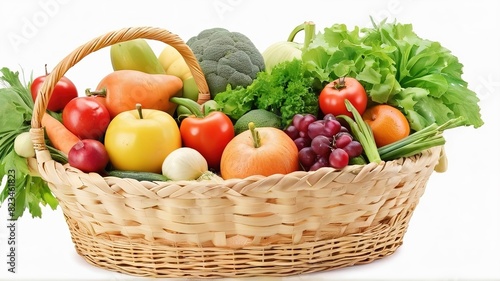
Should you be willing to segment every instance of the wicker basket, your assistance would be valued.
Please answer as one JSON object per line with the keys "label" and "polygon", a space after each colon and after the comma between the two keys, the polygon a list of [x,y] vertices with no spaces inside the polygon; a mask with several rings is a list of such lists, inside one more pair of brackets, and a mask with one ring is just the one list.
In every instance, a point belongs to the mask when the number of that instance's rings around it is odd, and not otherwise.
{"label": "wicker basket", "polygon": [[171,45],[181,52],[191,69],[200,91],[200,102],[209,98],[208,87],[196,59],[189,48],[178,36],[162,29],[144,27],[123,29],[105,34],[79,47],[60,62],[48,77],[35,104],[31,130],[39,172],[59,201],[77,251],[88,262],[102,268],[132,275],[155,277],[197,277],[201,278],[267,276],[285,276],[321,271],[370,262],[391,254],[400,246],[412,214],[438,161],[440,148],[436,147],[413,157],[375,164],[349,166],[342,170],[323,168],[314,172],[299,171],[284,175],[259,176],[221,181],[194,181],[150,182],[101,176],[94,173],[86,173],[54,161],[46,148],[41,120],[55,83],[73,66],[88,54],[112,44],[137,38],[158,40]]}

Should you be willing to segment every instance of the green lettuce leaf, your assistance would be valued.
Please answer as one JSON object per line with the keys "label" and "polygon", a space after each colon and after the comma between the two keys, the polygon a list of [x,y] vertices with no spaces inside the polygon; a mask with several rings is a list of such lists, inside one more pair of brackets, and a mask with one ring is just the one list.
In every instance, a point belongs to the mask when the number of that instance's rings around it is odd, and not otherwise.
{"label": "green lettuce leaf", "polygon": [[364,86],[371,101],[375,103],[387,103],[398,107],[408,119],[413,130],[417,131],[433,123],[440,125],[449,120],[461,116],[465,119],[463,125],[478,127],[483,125],[476,93],[469,89],[467,82],[462,79],[463,67],[456,56],[438,42],[422,39],[414,32],[411,24],[389,23],[384,21],[369,28],[354,27],[351,31],[344,24],[335,24],[318,33],[311,44],[304,50],[302,56],[308,76],[312,77],[322,85],[342,76],[350,76],[359,80]]}

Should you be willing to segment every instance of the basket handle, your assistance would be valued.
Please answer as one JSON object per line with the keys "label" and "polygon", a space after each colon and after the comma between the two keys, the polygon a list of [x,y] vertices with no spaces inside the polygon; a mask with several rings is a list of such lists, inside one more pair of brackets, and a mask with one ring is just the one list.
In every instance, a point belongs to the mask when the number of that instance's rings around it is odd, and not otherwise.
{"label": "basket handle", "polygon": [[190,69],[196,84],[199,90],[198,103],[202,103],[210,99],[209,89],[203,73],[197,59],[191,50],[179,36],[164,29],[152,27],[132,27],[121,29],[107,33],[93,39],[77,48],[56,65],[47,77],[41,87],[40,93],[35,101],[31,123],[33,144],[36,151],[46,150],[41,121],[53,91],[56,84],[64,75],[67,71],[86,56],[96,51],[114,44],[140,38],[160,41],[172,46],[181,54]]}

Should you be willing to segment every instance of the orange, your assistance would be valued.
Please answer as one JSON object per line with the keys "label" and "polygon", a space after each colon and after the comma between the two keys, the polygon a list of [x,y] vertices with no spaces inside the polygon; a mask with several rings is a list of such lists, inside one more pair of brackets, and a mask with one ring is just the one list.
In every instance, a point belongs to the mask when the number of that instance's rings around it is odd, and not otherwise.
{"label": "orange", "polygon": [[410,127],[407,119],[403,113],[395,107],[385,104],[378,104],[367,109],[362,116],[372,130],[377,147],[381,147],[390,144],[406,137],[410,134]]}

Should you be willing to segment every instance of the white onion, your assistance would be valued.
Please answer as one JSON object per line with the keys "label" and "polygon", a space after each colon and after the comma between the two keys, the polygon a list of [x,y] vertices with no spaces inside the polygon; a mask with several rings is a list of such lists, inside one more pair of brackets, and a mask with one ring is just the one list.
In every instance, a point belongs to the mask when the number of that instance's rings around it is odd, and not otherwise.
{"label": "white onion", "polygon": [[178,180],[196,180],[206,172],[208,171],[208,164],[205,158],[196,150],[191,148],[185,147],[181,147],[171,152],[165,159],[162,165],[162,174],[171,180],[177,181]]}

